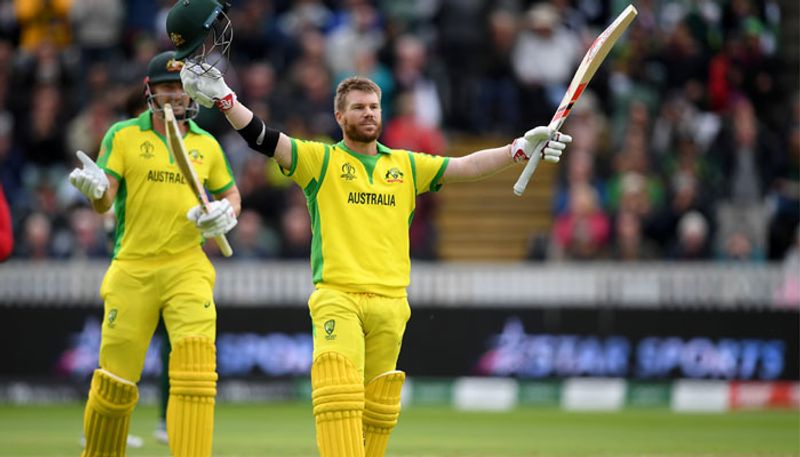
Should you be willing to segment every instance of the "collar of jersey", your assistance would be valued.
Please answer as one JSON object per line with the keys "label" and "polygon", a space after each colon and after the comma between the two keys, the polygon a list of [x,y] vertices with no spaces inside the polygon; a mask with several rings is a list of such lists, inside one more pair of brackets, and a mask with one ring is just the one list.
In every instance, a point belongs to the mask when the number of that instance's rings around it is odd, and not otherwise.
{"label": "collar of jersey", "polygon": [[[365,154],[358,153],[352,150],[345,144],[343,140],[334,145],[341,148],[352,155],[359,156],[365,156]],[[385,146],[378,142],[377,145],[377,149],[378,153],[385,154],[391,154],[391,149]]]}
{"label": "collar of jersey", "polygon": [[[151,115],[153,114],[151,110],[148,109],[138,116],[138,124],[141,130],[152,130],[153,128]],[[201,129],[191,118],[188,122],[189,130],[194,133],[199,134],[201,133]]]}

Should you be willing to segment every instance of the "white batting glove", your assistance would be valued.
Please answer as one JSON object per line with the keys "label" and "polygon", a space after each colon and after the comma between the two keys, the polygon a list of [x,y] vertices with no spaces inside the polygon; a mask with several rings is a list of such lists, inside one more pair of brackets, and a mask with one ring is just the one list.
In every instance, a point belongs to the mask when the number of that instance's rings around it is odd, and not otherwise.
{"label": "white batting glove", "polygon": [[232,108],[237,98],[235,94],[226,84],[220,71],[213,66],[206,63],[199,63],[187,61],[181,70],[180,75],[184,91],[200,105],[209,108],[216,105],[221,111],[226,111]]}
{"label": "white batting glove", "polygon": [[109,182],[104,171],[90,158],[84,152],[79,150],[76,154],[80,161],[82,162],[83,168],[77,168],[73,169],[69,176],[69,182],[90,200],[97,200],[102,197],[109,186]]}
{"label": "white batting glove", "polygon": [[538,126],[525,133],[524,137],[517,138],[512,142],[511,149],[511,153],[512,157],[515,162],[527,161],[536,152],[541,149],[542,159],[548,162],[554,163],[558,163],[566,145],[572,141],[572,137],[568,135],[557,132],[552,132],[547,126]]}
{"label": "white batting glove", "polygon": [[232,206],[228,200],[223,198],[221,200],[210,202],[208,213],[203,212],[200,204],[190,209],[187,213],[187,217],[201,232],[205,238],[213,238],[225,234],[238,224],[235,212]]}

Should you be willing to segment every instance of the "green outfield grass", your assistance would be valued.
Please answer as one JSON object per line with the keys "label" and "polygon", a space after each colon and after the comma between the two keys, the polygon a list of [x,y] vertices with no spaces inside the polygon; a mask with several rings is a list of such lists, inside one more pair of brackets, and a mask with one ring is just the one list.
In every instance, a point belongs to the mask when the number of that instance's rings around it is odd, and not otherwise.
{"label": "green outfield grass", "polygon": [[[390,445],[388,456],[407,457],[610,456],[800,456],[800,416],[796,411],[744,412],[721,414],[676,414],[666,410],[629,410],[617,413],[574,413],[551,409],[521,409],[508,413],[464,413],[445,408],[416,406],[405,409]],[[304,403],[245,405],[219,404],[217,411],[214,455],[222,457],[244,456],[315,456],[314,431],[309,405]],[[77,457],[80,451],[82,405],[65,406],[0,407],[0,456]],[[129,450],[128,455],[134,457],[164,457],[169,455],[166,448],[150,438],[156,422],[155,407],[139,406],[134,415],[131,432],[146,438],[144,448]]]}

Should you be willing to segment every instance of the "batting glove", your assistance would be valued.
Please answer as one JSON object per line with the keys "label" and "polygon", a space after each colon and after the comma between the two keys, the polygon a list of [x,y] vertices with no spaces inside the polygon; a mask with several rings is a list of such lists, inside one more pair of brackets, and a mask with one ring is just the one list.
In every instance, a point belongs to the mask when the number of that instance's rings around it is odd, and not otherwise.
{"label": "batting glove", "polygon": [[225,82],[221,72],[213,66],[206,63],[195,63],[187,61],[181,70],[180,75],[184,91],[200,105],[209,108],[216,105],[221,111],[226,111],[232,108],[237,98],[235,93],[229,88]]}
{"label": "batting glove", "polygon": [[208,213],[204,212],[200,204],[190,209],[187,213],[187,217],[201,232],[205,238],[213,238],[225,234],[238,224],[235,212],[229,201],[223,198],[221,200],[210,202]]}
{"label": "batting glove", "polygon": [[97,200],[101,198],[109,186],[109,182],[104,171],[90,158],[84,152],[79,150],[76,154],[83,165],[83,168],[77,168],[73,169],[69,176],[69,182],[90,200]]}
{"label": "batting glove", "polygon": [[512,142],[511,149],[511,153],[512,157],[515,162],[527,161],[536,152],[541,150],[541,159],[553,163],[558,163],[566,145],[572,141],[572,137],[568,135],[557,132],[552,132],[548,127],[542,126],[538,126],[525,133],[524,137],[517,138]]}

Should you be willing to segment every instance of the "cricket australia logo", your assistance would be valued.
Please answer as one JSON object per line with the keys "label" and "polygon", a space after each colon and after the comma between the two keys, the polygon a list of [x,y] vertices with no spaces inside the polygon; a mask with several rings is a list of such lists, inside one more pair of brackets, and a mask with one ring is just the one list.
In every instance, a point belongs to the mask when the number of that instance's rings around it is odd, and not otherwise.
{"label": "cricket australia logo", "polygon": [[397,167],[392,167],[386,172],[385,177],[386,182],[391,183],[401,183],[405,181],[403,179],[404,175]]}
{"label": "cricket australia logo", "polygon": [[107,319],[108,319],[108,327],[110,328],[114,328],[117,317],[118,312],[116,308],[114,308],[109,311]]}
{"label": "cricket australia logo", "polygon": [[174,46],[179,47],[185,43],[185,39],[183,38],[181,34],[173,32],[171,33],[170,34],[170,39],[172,42]]}
{"label": "cricket australia logo", "polygon": [[153,150],[154,150],[154,146],[151,142],[147,141],[146,141],[140,145],[140,157],[147,159],[154,157]]}
{"label": "cricket australia logo", "polygon": [[334,334],[333,333],[335,329],[335,320],[331,319],[331,320],[326,321],[323,326],[326,333],[325,339],[326,338],[328,340],[332,340],[336,339],[336,335]]}
{"label": "cricket australia logo", "polygon": [[356,170],[354,166],[348,162],[341,166],[342,173],[340,177],[348,181],[350,181],[356,178],[355,173]]}
{"label": "cricket australia logo", "polygon": [[188,152],[188,154],[192,162],[198,165],[202,165],[204,157],[202,153],[198,150],[197,149],[193,149]]}
{"label": "cricket australia logo", "polygon": [[169,72],[180,72],[183,66],[183,62],[178,60],[173,59],[169,59],[167,63],[166,64],[166,70]]}

